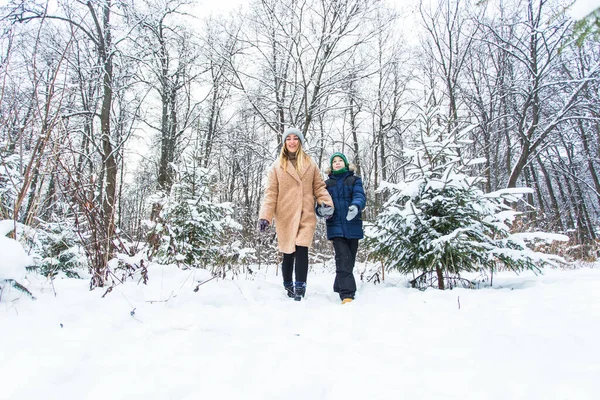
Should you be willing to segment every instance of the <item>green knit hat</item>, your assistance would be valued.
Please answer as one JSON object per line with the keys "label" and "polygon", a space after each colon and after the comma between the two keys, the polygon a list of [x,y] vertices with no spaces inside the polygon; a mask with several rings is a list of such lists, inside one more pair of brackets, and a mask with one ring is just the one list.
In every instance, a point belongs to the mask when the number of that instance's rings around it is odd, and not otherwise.
{"label": "green knit hat", "polygon": [[333,165],[333,159],[336,157],[340,157],[344,162],[346,171],[349,167],[349,164],[347,159],[345,155],[344,154],[340,152],[337,152],[333,154],[332,155],[330,158],[330,166],[333,171],[332,163]]}

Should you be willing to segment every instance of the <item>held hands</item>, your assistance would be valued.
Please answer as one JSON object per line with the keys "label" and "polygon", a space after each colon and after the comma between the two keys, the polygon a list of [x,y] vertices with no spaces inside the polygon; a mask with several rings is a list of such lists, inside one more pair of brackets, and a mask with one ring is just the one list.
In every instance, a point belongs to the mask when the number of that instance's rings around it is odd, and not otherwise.
{"label": "held hands", "polygon": [[318,214],[326,219],[330,219],[333,215],[334,211],[333,207],[330,206],[324,203],[321,203],[318,207]]}
{"label": "held hands", "polygon": [[264,219],[259,219],[260,232],[262,232],[266,231],[266,230],[270,224],[269,221],[268,221]]}
{"label": "held hands", "polygon": [[353,204],[349,206],[347,215],[346,219],[349,221],[353,219],[357,216],[358,212],[359,211],[357,206]]}

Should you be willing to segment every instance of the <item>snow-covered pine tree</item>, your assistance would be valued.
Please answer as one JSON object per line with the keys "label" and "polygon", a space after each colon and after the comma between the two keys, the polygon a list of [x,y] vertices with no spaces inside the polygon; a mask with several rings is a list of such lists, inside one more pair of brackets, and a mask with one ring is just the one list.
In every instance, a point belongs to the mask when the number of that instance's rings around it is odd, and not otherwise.
{"label": "snow-covered pine tree", "polygon": [[205,267],[220,254],[224,235],[227,229],[242,229],[232,218],[233,208],[231,204],[214,201],[211,187],[215,180],[212,173],[208,169],[195,166],[191,168],[184,168],[177,173],[177,180],[173,185],[169,195],[161,199],[153,198],[151,203],[162,202],[162,209],[153,228],[160,238],[156,254],[156,261],[160,263],[173,263],[190,267]]}
{"label": "snow-covered pine tree", "polygon": [[36,270],[44,276],[52,278],[61,273],[70,278],[80,278],[82,272],[85,272],[88,267],[85,251],[81,242],[81,238],[77,232],[77,227],[74,218],[68,211],[68,205],[60,203],[55,205],[55,207],[60,207],[63,211],[61,215],[52,215],[47,222],[41,221],[36,230],[37,236],[34,244],[34,248],[39,256],[38,262],[36,262]]}
{"label": "snow-covered pine tree", "polygon": [[[508,204],[516,202],[524,193],[531,192],[528,188],[505,190],[485,194],[479,187],[484,179],[467,175],[470,167],[484,161],[480,159],[466,160],[461,153],[470,129],[448,133],[435,109],[431,109],[422,113],[420,117],[420,143],[412,150],[406,150],[407,164],[405,181],[399,184],[384,183],[381,187],[389,190],[390,197],[372,225],[366,228],[367,243],[372,251],[372,256],[381,259],[386,267],[417,276],[411,283],[415,287],[436,286],[440,289],[450,288],[460,281],[460,273],[487,270],[491,271],[500,266],[514,271],[529,270],[539,271],[544,265],[560,263],[560,258],[532,251],[527,246],[522,235],[511,233],[511,226],[517,214]],[[537,234],[529,233],[528,238],[534,236],[544,240],[567,239],[561,235]]]}
{"label": "snow-covered pine tree", "polygon": [[9,218],[13,218],[14,205],[18,195],[18,189],[20,188],[23,178],[20,172],[20,165],[21,161],[18,154],[4,154],[3,151],[0,155],[0,219]]}

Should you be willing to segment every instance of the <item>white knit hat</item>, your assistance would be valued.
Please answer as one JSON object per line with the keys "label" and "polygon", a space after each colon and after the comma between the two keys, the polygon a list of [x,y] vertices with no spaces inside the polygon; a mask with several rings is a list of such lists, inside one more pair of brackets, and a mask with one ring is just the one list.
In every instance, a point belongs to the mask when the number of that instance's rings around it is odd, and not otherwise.
{"label": "white knit hat", "polygon": [[304,137],[301,131],[297,128],[293,127],[288,127],[290,128],[285,129],[283,133],[283,137],[282,140],[284,144],[285,142],[287,137],[291,134],[296,135],[299,139],[302,145],[304,145]]}

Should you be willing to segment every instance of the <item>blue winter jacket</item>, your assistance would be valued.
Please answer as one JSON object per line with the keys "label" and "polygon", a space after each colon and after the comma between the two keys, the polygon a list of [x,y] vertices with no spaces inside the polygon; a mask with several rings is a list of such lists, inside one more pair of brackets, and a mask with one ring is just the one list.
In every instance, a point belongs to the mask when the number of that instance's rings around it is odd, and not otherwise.
{"label": "blue winter jacket", "polygon": [[[333,216],[326,221],[328,240],[338,237],[342,237],[350,239],[363,239],[362,218],[362,211],[365,207],[366,199],[361,179],[357,175],[353,185],[347,185],[353,180],[346,182],[347,177],[354,176],[353,170],[342,174],[330,174],[328,180],[326,181],[327,189],[333,200],[335,210]],[[359,210],[357,216],[350,221],[346,220],[349,206],[355,204]]]}

